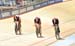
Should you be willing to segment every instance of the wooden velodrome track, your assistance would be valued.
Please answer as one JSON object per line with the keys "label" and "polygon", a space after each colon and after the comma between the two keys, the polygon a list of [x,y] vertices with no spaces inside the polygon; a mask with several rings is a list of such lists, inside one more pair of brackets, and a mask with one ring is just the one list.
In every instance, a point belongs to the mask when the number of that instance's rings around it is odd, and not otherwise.
{"label": "wooden velodrome track", "polygon": [[[62,39],[63,38],[72,34],[75,33],[75,1],[73,0],[72,1],[64,2],[52,5],[47,6],[39,9],[37,10],[36,10],[23,14],[20,16],[22,21],[22,29],[21,27],[22,31],[22,35],[15,35],[14,30],[14,26],[13,17],[6,19],[0,20],[0,46],[47,46],[52,44],[57,41],[55,38],[54,33],[54,29],[52,25],[52,18],[57,17],[59,19],[60,23],[59,26],[60,24],[61,34]],[[36,38],[35,32],[34,19],[36,16],[40,17],[42,22],[42,30],[43,38]]]}

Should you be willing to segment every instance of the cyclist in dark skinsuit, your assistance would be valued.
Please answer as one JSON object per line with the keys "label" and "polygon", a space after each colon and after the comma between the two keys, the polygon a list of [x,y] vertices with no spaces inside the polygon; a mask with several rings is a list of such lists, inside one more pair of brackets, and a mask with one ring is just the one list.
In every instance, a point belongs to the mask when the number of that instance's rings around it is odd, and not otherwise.
{"label": "cyclist in dark skinsuit", "polygon": [[17,16],[14,16],[15,28],[15,34],[18,35],[18,31],[20,36],[21,34],[21,20],[19,16],[20,15],[15,15]]}
{"label": "cyclist in dark skinsuit", "polygon": [[[39,17],[36,17],[34,20],[36,31],[36,35],[37,37],[42,37],[41,30],[41,21]],[[40,35],[41,36],[39,36],[39,35]]]}
{"label": "cyclist in dark skinsuit", "polygon": [[57,18],[53,18],[55,19],[52,19],[52,22],[55,29],[55,35],[56,39],[60,39],[60,33],[59,24],[59,20]]}

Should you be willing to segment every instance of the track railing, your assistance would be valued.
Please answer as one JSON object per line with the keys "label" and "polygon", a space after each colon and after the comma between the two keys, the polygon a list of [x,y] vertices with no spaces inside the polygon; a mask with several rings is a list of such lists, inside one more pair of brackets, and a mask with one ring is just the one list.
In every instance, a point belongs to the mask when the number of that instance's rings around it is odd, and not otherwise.
{"label": "track railing", "polygon": [[0,11],[0,19],[5,18],[9,16],[13,16],[13,15],[25,13],[39,8],[52,4],[60,2],[63,2],[63,0],[47,0],[42,2],[34,4],[33,4],[29,6],[25,6],[19,7],[17,5],[16,9],[12,9],[5,11]]}

